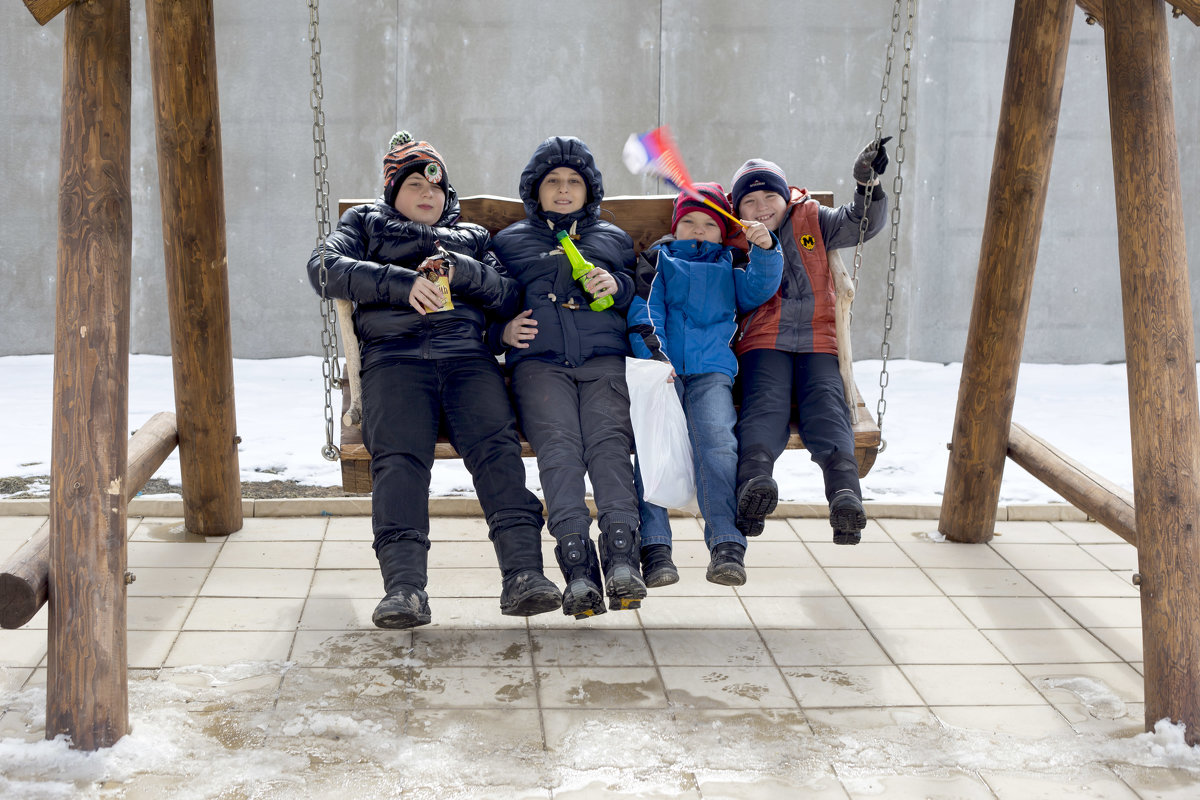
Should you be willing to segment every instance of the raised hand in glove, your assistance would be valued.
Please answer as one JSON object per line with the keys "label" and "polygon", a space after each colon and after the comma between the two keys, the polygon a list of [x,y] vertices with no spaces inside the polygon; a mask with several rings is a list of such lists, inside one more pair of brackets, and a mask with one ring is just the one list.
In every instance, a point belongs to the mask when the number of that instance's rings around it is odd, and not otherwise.
{"label": "raised hand in glove", "polygon": [[859,184],[866,185],[870,182],[873,176],[878,176],[883,174],[888,164],[888,157],[884,145],[893,138],[889,136],[883,138],[877,142],[872,142],[865,147],[856,158],[853,169],[853,177]]}

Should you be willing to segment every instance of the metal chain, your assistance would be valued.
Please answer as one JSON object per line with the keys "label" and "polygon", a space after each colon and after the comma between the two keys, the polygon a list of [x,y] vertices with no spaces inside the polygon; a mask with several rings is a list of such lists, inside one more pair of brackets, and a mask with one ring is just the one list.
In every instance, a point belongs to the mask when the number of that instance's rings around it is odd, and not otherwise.
{"label": "metal chain", "polygon": [[310,101],[313,112],[314,171],[315,185],[315,212],[317,224],[317,247],[320,253],[319,283],[321,296],[320,306],[324,324],[322,334],[323,357],[322,368],[324,383],[324,414],[326,442],[321,451],[325,460],[336,461],[340,456],[340,452],[334,441],[333,389],[341,387],[340,367],[336,327],[336,310],[333,298],[327,296],[328,270],[326,263],[326,241],[331,231],[330,216],[330,189],[326,175],[328,164],[324,129],[325,119],[322,107],[323,91],[320,58],[318,0],[309,0],[309,35],[311,46],[310,67],[313,83]]}
{"label": "metal chain", "polygon": [[[895,42],[900,23],[900,11],[902,0],[895,0],[891,24],[891,34],[888,43],[880,93],[880,108],[875,117],[875,135],[873,141],[878,142],[882,139],[885,116],[884,111],[890,96],[890,80],[895,54]],[[869,220],[869,210],[872,203],[873,191],[864,191],[864,209],[859,228],[859,235],[855,250],[851,275],[852,285],[856,295],[859,285],[859,272],[862,262],[862,251],[866,238]],[[851,327],[853,322],[853,306],[850,312]],[[876,177],[872,170],[872,178]]]}
{"label": "metal chain", "polygon": [[[880,393],[876,411],[876,423],[882,434],[884,416],[886,411],[885,391],[890,379],[886,364],[890,355],[889,335],[892,328],[902,191],[903,187],[902,168],[905,157],[904,133],[907,129],[908,99],[911,74],[911,58],[916,0],[907,0],[907,25],[902,36],[904,59],[902,72],[899,132],[895,149],[896,166],[893,187],[887,290],[881,351]],[[895,0],[891,22],[891,34],[888,43],[880,93],[880,107],[875,119],[875,131],[874,142],[879,143],[883,136],[885,110],[891,94],[890,81],[896,53],[896,38],[901,29],[901,10],[906,0]],[[864,205],[854,257],[851,280],[856,295],[858,289],[863,247],[866,240],[873,190],[864,192]],[[879,452],[886,450],[887,442],[881,438]],[[849,317],[853,321],[853,306]]]}
{"label": "metal chain", "polygon": [[[908,126],[908,106],[911,77],[911,59],[913,44],[916,0],[907,0],[907,25],[903,39],[904,59],[902,70],[901,93],[897,140],[895,148],[896,169],[893,181],[893,192],[894,202],[891,215],[891,228],[884,323],[880,352],[881,359],[880,390],[876,416],[877,424],[882,432],[887,405],[885,393],[890,380],[888,361],[890,354],[889,336],[893,325],[893,310],[895,294],[903,180],[902,175],[906,152],[905,147],[905,136]],[[886,441],[881,440],[880,452],[886,449]],[[896,24],[894,11],[893,27]]]}

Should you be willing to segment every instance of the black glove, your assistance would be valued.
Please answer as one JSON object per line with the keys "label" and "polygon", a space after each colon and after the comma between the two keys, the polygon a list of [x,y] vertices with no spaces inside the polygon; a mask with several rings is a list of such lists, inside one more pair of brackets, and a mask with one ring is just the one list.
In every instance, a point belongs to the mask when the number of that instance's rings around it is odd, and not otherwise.
{"label": "black glove", "polygon": [[883,138],[877,142],[871,142],[861,151],[856,160],[853,169],[853,176],[858,183],[865,184],[871,180],[873,172],[876,176],[884,174],[889,161],[884,145],[893,138],[889,136]]}

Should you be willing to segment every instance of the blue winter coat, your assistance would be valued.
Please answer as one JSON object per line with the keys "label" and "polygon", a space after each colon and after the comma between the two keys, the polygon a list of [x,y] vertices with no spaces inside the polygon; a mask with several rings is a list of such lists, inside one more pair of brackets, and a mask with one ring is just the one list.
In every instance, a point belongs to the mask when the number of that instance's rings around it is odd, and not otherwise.
{"label": "blue winter coat", "polygon": [[638,258],[637,295],[628,312],[629,337],[635,357],[669,361],[679,376],[718,372],[736,377],[737,360],[729,345],[737,329],[737,313],[751,311],[774,295],[780,285],[784,256],[777,240],[769,251],[753,246],[748,259],[740,249],[709,242],[668,239],[657,242]]}
{"label": "blue winter coat", "polygon": [[[525,286],[524,309],[532,309],[532,318],[538,322],[537,334],[525,349],[506,350],[506,365],[511,367],[523,359],[534,358],[574,367],[596,356],[629,355],[625,331],[625,314],[634,295],[633,271],[634,255],[632,238],[618,227],[599,219],[603,188],[602,177],[586,144],[573,137],[550,137],[539,146],[522,173],[519,190],[528,217],[509,226],[495,235],[492,246],[508,274]],[[611,308],[593,312],[588,306],[592,299],[572,277],[571,267],[555,236],[558,230],[568,230],[584,258],[612,274],[618,285]],[[583,209],[568,215],[541,211],[537,194],[542,179],[550,170],[565,165],[580,173],[589,192]]]}
{"label": "blue winter coat", "polygon": [[[382,200],[349,208],[325,243],[326,296],[354,301],[353,321],[365,364],[380,351],[418,358],[445,358],[493,354],[483,339],[490,321],[510,318],[520,310],[521,285],[504,275],[502,267],[490,251],[491,239],[485,227],[459,221],[460,207],[452,186],[448,192],[446,212],[433,227],[407,219]],[[438,243],[457,256],[450,288],[454,309],[421,315],[407,302],[419,265],[427,257],[436,253]],[[321,253],[318,247],[307,264],[311,284],[320,293]]]}

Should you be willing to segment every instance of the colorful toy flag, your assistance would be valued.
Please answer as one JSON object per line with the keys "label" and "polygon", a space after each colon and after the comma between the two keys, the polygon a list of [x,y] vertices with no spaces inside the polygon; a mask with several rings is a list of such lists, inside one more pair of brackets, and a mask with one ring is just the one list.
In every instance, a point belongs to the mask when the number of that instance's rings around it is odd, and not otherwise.
{"label": "colorful toy flag", "polygon": [[668,127],[661,126],[642,134],[632,133],[623,148],[623,160],[627,168],[634,174],[650,174],[665,180],[678,190],[682,191],[715,210],[740,226],[745,227],[742,222],[703,196],[696,190]]}

